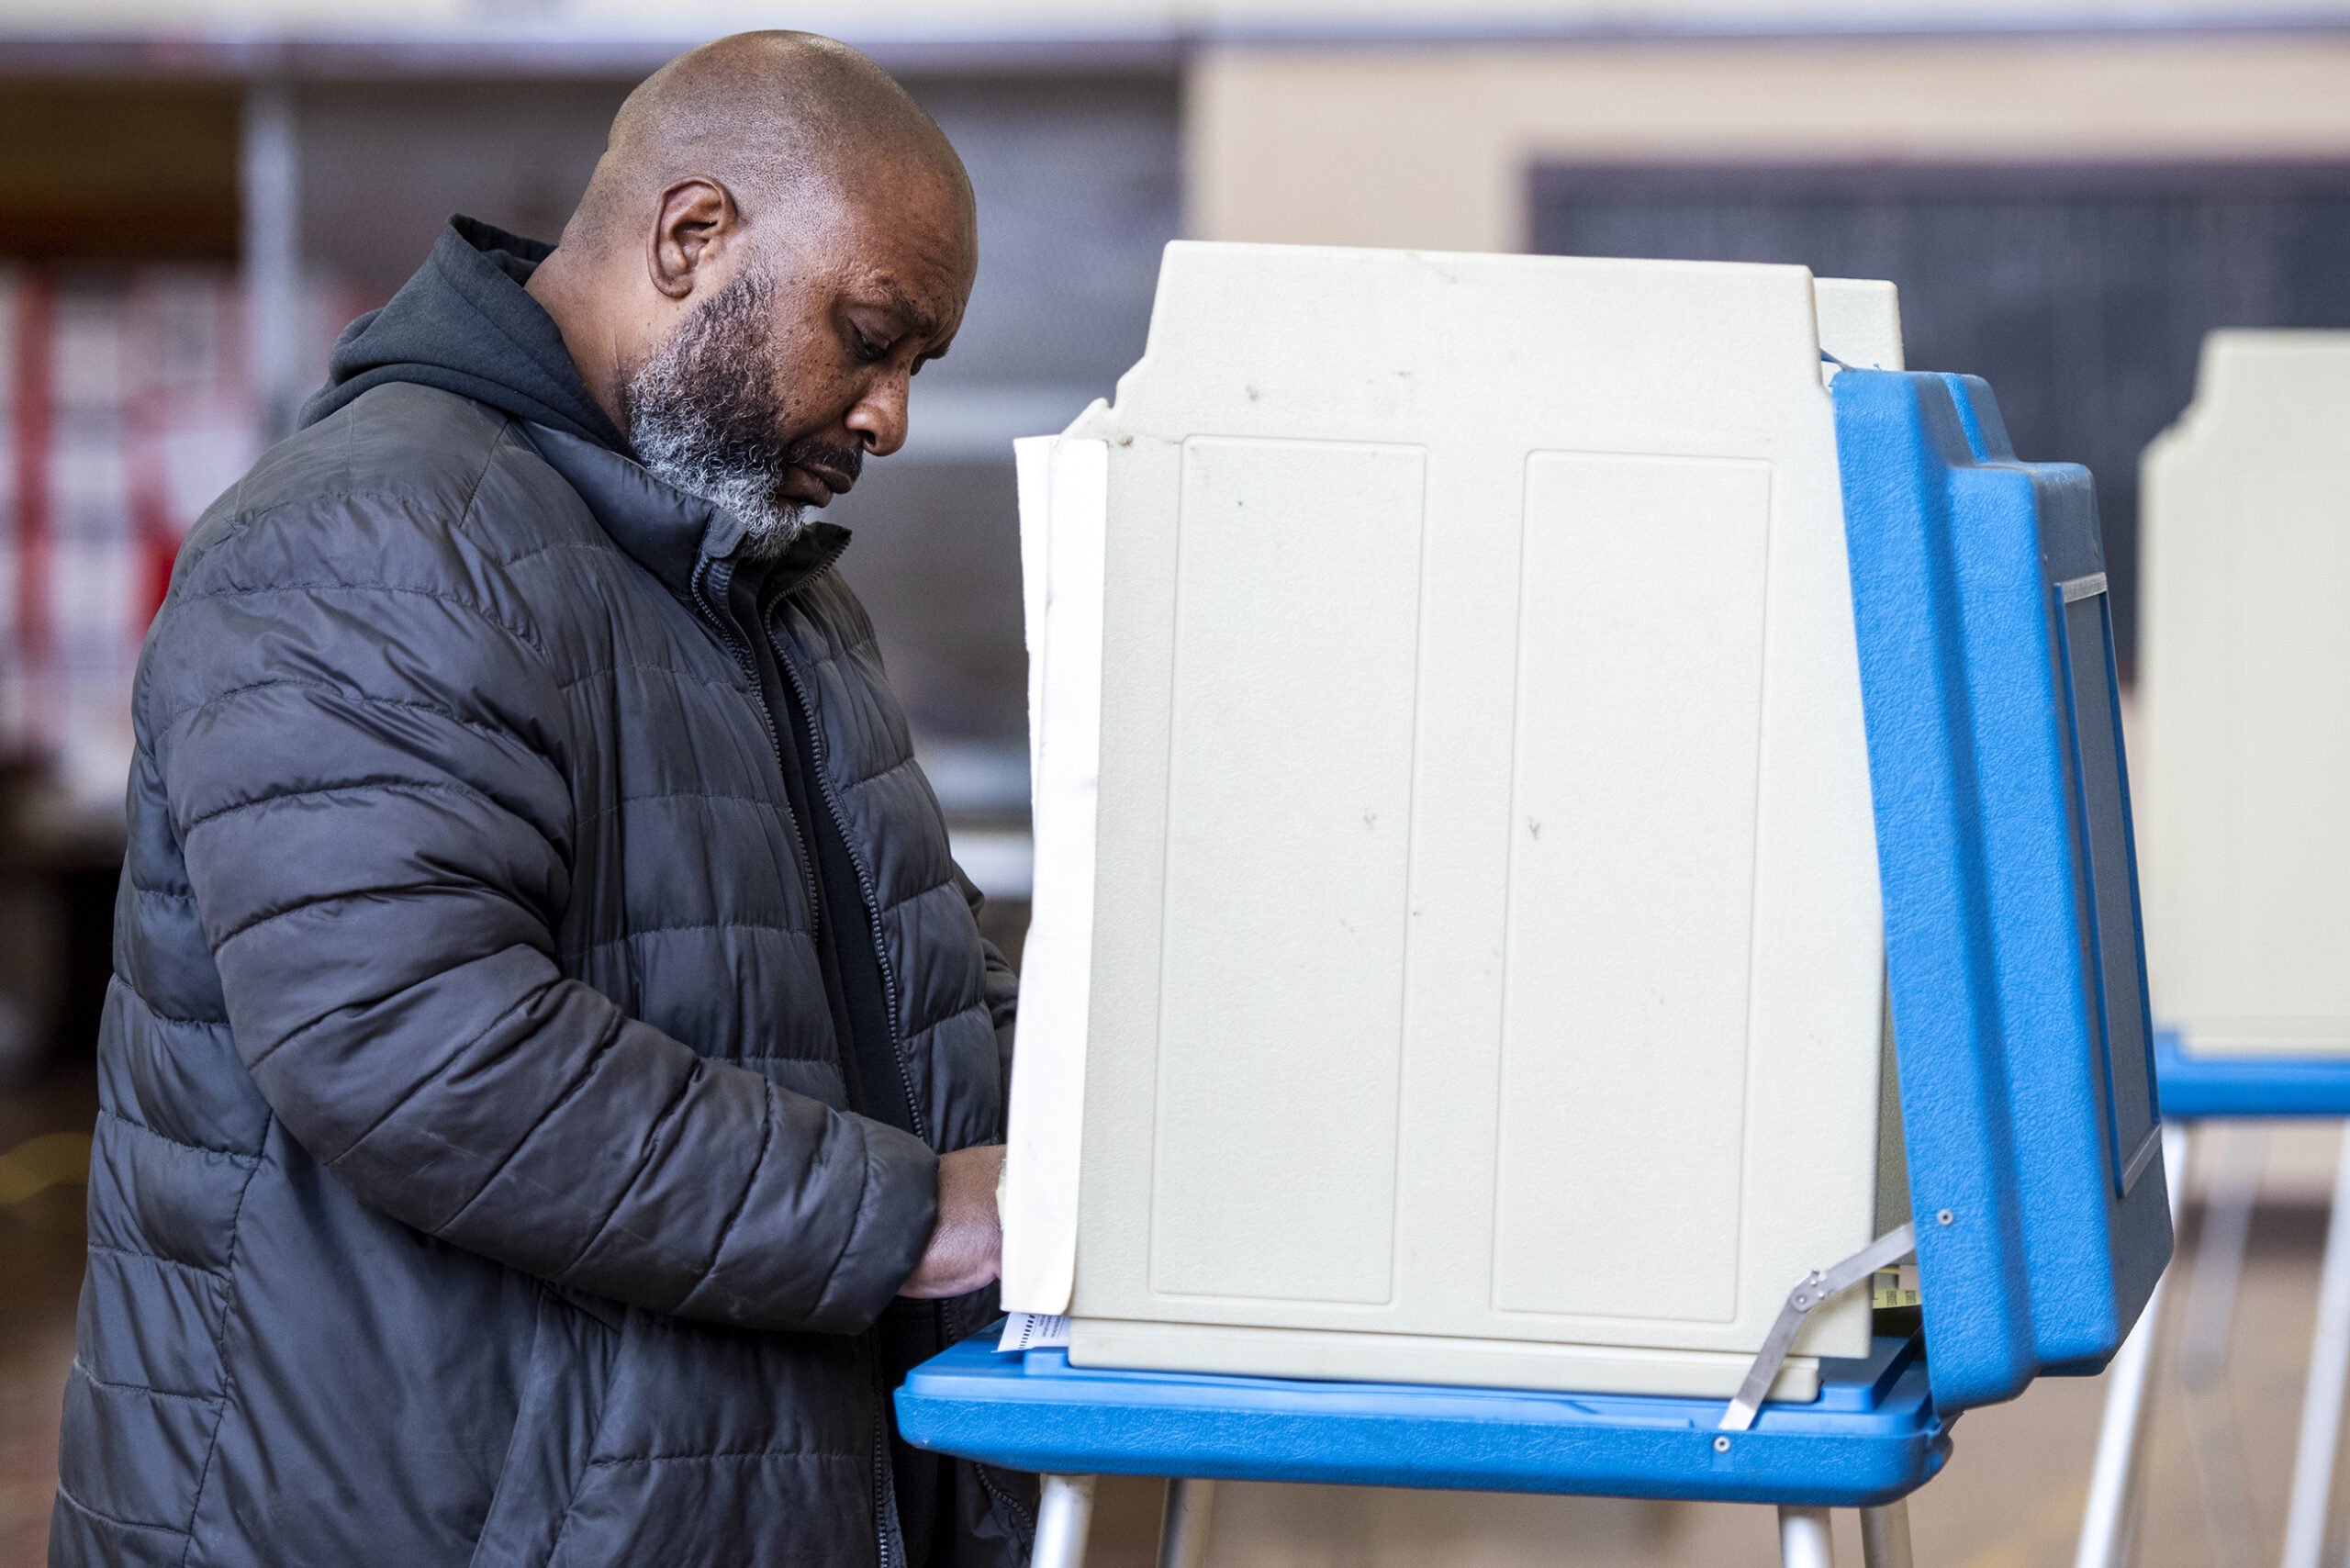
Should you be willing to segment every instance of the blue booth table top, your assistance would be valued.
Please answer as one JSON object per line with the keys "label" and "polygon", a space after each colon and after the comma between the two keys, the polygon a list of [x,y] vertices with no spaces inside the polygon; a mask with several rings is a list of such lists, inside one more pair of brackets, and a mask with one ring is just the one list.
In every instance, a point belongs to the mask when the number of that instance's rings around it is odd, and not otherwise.
{"label": "blue booth table top", "polygon": [[2182,1050],[2177,1032],[2166,1029],[2157,1032],[2155,1052],[2161,1108],[2165,1116],[2185,1117],[2350,1116],[2350,1058],[2303,1058],[2190,1055]]}
{"label": "blue booth table top", "polygon": [[901,1433],[914,1445],[1013,1469],[1066,1474],[1116,1473],[1846,1506],[1879,1506],[1912,1492],[1939,1472],[1951,1449],[1915,1339],[1878,1338],[1869,1358],[1821,1361],[1822,1394],[1810,1404],[1765,1404],[1751,1430],[1718,1434],[1725,1400],[1338,1383],[1073,1368],[1061,1350],[998,1354],[991,1329],[917,1367],[895,1397]]}

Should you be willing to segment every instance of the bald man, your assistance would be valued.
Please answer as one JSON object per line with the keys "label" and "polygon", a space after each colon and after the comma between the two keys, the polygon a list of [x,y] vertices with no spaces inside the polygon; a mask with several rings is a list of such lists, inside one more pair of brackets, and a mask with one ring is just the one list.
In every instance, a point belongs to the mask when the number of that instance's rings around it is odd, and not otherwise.
{"label": "bald man", "polygon": [[91,1242],[52,1524],[52,1564],[1009,1565],[1025,1558],[1033,1496],[1022,1477],[944,1462],[895,1441],[886,1397],[907,1366],[991,1316],[1002,1091],[1014,986],[986,944],[863,612],[835,571],[846,532],[807,517],[905,440],[909,380],[955,338],[976,264],[970,185],[937,127],[864,56],[802,34],[728,39],[675,61],[633,94],[556,249],[458,218],[397,297],[345,331],[303,426],[209,510],[185,544],[138,676],[135,760],[91,1190]]}

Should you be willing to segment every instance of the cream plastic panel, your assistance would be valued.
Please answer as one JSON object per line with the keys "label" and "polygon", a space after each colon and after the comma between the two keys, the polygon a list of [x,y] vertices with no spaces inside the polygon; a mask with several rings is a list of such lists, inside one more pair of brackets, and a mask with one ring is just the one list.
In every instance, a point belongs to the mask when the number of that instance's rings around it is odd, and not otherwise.
{"label": "cream plastic panel", "polygon": [[1820,278],[1814,283],[1820,346],[1828,359],[1852,368],[1903,370],[1905,365],[1895,285],[1886,281]]}
{"label": "cream plastic panel", "polygon": [[2350,771],[2350,331],[2221,331],[2205,340],[2194,403],[2146,452],[2142,489],[2143,608],[2139,666],[2143,752],[2134,782],[2150,986],[2157,1019],[2180,1029],[2186,1049],[2216,1054],[2350,1055],[2350,816],[2342,803]]}
{"label": "cream plastic panel", "polygon": [[[1177,243],[1168,248],[1146,357],[1063,437],[1020,443],[1036,758],[1037,902],[1024,978],[1005,1185],[1005,1305],[1075,1314],[1074,1361],[1310,1376],[1728,1394],[1795,1281],[1869,1241],[1875,1194],[1883,943],[1834,442],[1820,348],[1848,364],[1900,364],[1891,286],[1821,279],[1796,268]],[[1781,1386],[1800,1397],[1821,1355],[1861,1352],[1868,1317],[1857,1296],[1818,1316]]]}

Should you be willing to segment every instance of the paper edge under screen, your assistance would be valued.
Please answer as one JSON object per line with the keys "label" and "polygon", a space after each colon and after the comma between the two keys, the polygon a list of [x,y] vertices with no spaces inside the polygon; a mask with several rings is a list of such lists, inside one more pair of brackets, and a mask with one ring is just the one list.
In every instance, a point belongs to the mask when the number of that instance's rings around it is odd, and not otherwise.
{"label": "paper edge under screen", "polygon": [[1002,1231],[1002,1302],[1008,1311],[1066,1314],[1073,1294],[1092,943],[1096,813],[1099,780],[1104,556],[1108,498],[1108,442],[1097,439],[1038,436],[1015,442],[1029,676],[1035,912],[1024,949],[1003,1175],[998,1195]]}

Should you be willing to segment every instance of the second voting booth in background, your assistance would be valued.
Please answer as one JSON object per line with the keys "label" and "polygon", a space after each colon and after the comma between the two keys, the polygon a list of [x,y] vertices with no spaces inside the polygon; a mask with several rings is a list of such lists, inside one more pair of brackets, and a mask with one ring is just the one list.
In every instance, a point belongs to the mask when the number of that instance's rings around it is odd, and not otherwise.
{"label": "second voting booth in background", "polygon": [[2350,586],[2350,332],[2244,331],[2214,332],[2205,342],[2194,404],[2148,451],[2144,466],[2142,793],[2149,963],[2156,1014],[2188,1058],[2350,1058],[2350,812],[2343,809],[2344,780],[2350,778],[2350,619],[2341,608]]}
{"label": "second voting booth in background", "polygon": [[[2193,403],[2143,455],[2143,813],[2150,986],[2159,1022],[2162,1103],[2171,1118],[2350,1115],[2350,821],[2341,809],[2341,782],[2350,767],[2350,626],[2339,610],[2350,573],[2350,332],[2231,330],[2204,339]],[[2350,1383],[2350,1143],[2338,1168],[2281,1556],[2286,1568],[2315,1568],[2323,1549],[2345,1383]],[[2113,1379],[2080,1561],[2087,1568],[2117,1561],[2151,1355],[2142,1344]],[[2255,1194],[2249,1182],[2220,1179],[2208,1201],[2196,1259],[2199,1322],[2224,1323],[2230,1316]],[[2151,1344],[2154,1308],[2136,1333]]]}

